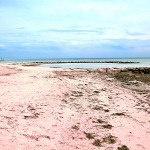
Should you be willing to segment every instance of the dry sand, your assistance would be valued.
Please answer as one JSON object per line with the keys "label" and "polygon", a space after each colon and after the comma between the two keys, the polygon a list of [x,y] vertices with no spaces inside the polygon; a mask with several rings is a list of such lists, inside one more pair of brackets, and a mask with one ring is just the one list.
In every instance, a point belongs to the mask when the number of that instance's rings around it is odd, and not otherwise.
{"label": "dry sand", "polygon": [[[1,63],[0,66],[0,150],[100,150],[150,150],[150,110],[149,103],[150,93],[140,94],[124,86],[118,81],[113,78],[108,77],[105,73],[100,73],[99,71],[95,71],[80,69],[73,69],[47,68],[28,66],[24,66],[12,64],[7,64]],[[124,149],[118,149],[122,147],[124,144]],[[148,84],[146,88],[150,88]]]}

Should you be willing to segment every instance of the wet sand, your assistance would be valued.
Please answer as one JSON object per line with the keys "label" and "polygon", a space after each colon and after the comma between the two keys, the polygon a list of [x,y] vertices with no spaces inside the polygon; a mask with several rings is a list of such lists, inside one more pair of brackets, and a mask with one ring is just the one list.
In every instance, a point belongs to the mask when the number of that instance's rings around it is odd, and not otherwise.
{"label": "wet sand", "polygon": [[109,72],[110,70],[101,69],[97,70],[79,69],[44,68],[37,66],[23,66],[20,64],[11,64],[1,63],[0,66],[0,143],[0,150],[71,150],[135,150],[150,150],[150,145],[149,141],[150,137],[150,85],[145,82],[139,81],[121,81],[114,74]]}

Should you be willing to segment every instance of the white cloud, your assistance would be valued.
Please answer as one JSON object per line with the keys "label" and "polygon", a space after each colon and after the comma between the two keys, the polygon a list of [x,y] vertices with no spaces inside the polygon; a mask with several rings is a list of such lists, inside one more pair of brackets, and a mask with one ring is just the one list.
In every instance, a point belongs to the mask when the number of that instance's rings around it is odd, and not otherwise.
{"label": "white cloud", "polygon": [[[125,0],[127,1],[119,0],[60,0],[14,0],[13,3],[8,0],[0,0],[1,3],[0,8],[0,41],[5,44],[0,44],[0,47],[5,47],[6,46],[12,47],[15,45],[21,45],[25,47],[34,45],[35,47],[39,45],[59,45],[63,49],[68,46],[76,47],[95,47],[98,45],[100,46],[104,44],[112,44],[116,40],[122,40],[124,39],[129,41],[136,40],[131,44],[136,46],[138,39],[145,44],[142,40],[150,40],[150,10],[149,8],[150,4],[150,0]],[[145,49],[149,50],[149,46],[146,45]],[[125,43],[121,42],[122,46]]]}
{"label": "white cloud", "polygon": [[2,44],[0,44],[0,48],[6,47],[6,45]]}

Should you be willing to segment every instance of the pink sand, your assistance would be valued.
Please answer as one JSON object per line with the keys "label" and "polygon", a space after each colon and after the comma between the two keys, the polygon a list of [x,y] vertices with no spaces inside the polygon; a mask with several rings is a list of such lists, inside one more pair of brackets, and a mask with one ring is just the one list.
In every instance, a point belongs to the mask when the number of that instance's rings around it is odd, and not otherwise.
{"label": "pink sand", "polygon": [[[150,116],[141,106],[137,106],[139,99],[145,99],[145,97],[134,92],[128,89],[123,88],[117,81],[113,81],[107,80],[107,76],[103,75],[99,75],[96,73],[88,73],[86,70],[54,69],[38,67],[24,67],[20,65],[0,64],[0,150],[99,150],[97,149],[105,150],[117,150],[118,146],[125,145],[132,150],[150,150]],[[101,148],[93,145],[94,139],[99,139],[101,140],[109,135],[112,135],[116,137],[116,144],[110,144],[106,141]],[[90,140],[86,137],[85,132],[93,134],[94,138]],[[114,127],[110,129],[103,128],[103,124],[110,124]],[[106,123],[101,124],[97,122],[97,118],[102,120]],[[113,115],[115,113],[124,113],[125,115],[121,116]],[[104,111],[109,109],[109,112]]]}

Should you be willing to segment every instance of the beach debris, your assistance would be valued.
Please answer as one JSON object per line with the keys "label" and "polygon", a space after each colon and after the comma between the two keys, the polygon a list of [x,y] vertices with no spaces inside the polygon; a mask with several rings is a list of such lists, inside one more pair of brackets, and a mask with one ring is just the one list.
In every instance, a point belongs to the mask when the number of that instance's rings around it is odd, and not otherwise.
{"label": "beach debris", "polygon": [[124,116],[126,114],[122,113],[113,113],[112,115],[120,116]]}
{"label": "beach debris", "polygon": [[122,146],[117,148],[117,150],[129,150],[129,149],[126,145],[122,145]]}
{"label": "beach debris", "polygon": [[83,132],[85,133],[83,134],[85,134],[87,138],[91,140],[92,139],[94,139],[94,137],[92,133]]}
{"label": "beach debris", "polygon": [[107,89],[106,88],[102,88],[101,91],[106,91]]}
{"label": "beach debris", "polygon": [[103,142],[109,143],[110,144],[114,144],[116,141],[116,137],[115,137],[111,135],[108,136],[103,138]]}
{"label": "beach debris", "polygon": [[100,119],[97,119],[97,123],[104,123],[106,122]]}
{"label": "beach debris", "polygon": [[93,145],[98,147],[102,147],[102,144],[101,140],[97,139],[93,142]]}
{"label": "beach debris", "polygon": [[102,127],[108,129],[112,129],[113,126],[109,124],[105,124],[107,125],[103,125]]}
{"label": "beach debris", "polygon": [[107,78],[106,80],[110,82],[114,81],[114,78]]}
{"label": "beach debris", "polygon": [[71,129],[78,130],[79,130],[79,127],[76,125],[75,125],[71,127],[73,128]]}
{"label": "beach debris", "polygon": [[100,91],[96,90],[95,89],[94,93],[100,93]]}

